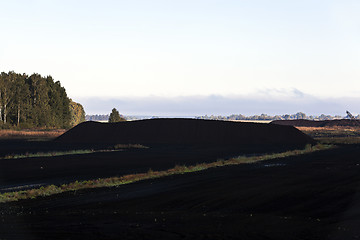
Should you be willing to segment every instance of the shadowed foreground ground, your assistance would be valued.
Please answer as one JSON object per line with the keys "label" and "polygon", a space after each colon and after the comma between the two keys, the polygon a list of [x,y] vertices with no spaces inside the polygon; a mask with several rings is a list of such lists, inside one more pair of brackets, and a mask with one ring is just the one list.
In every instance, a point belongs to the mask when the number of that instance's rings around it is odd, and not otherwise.
{"label": "shadowed foreground ground", "polygon": [[304,156],[293,157],[247,165],[224,167],[193,173],[140,182],[115,188],[79,191],[75,193],[67,193],[55,196],[0,205],[0,239],[356,239],[360,237],[359,225],[360,221],[360,198],[359,194],[360,180],[360,145],[349,145]]}

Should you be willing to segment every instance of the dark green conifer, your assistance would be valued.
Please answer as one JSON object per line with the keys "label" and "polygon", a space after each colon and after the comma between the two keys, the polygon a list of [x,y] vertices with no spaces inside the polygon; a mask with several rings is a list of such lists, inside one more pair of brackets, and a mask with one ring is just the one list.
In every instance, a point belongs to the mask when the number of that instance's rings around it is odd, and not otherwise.
{"label": "dark green conifer", "polygon": [[111,123],[125,121],[126,121],[126,119],[120,116],[120,115],[117,109],[115,108],[113,108],[111,114],[110,112],[109,121],[108,119],[109,123]]}

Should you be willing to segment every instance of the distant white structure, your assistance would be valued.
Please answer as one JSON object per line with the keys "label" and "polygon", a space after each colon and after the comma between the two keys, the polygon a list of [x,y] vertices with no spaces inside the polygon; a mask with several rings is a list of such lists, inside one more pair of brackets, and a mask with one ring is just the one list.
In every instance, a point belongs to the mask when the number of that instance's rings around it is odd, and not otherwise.
{"label": "distant white structure", "polygon": [[352,120],[355,120],[355,117],[348,111],[346,111],[347,117],[348,118]]}

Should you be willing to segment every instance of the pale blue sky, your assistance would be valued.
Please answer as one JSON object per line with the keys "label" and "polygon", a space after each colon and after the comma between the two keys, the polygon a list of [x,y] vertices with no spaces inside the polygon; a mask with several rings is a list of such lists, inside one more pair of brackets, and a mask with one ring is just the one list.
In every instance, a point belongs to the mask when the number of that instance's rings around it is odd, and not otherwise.
{"label": "pale blue sky", "polygon": [[[42,0],[0,0],[0,70],[51,75],[62,83],[70,97],[84,103],[87,112],[93,113],[89,99],[147,99],[151,97],[168,99],[182,97],[197,97],[218,96],[230,99],[252,98],[265,101],[262,112],[266,112],[266,103],[271,100],[293,102],[296,109],[301,110],[303,102],[315,98],[323,101],[327,99],[351,97],[352,101],[360,96],[360,1],[316,1],[280,1],[256,0],[218,1],[204,0],[200,1],[142,0],[115,1],[105,0],[92,1]],[[187,104],[178,109],[185,114]],[[241,108],[236,107],[233,113],[241,113]]]}

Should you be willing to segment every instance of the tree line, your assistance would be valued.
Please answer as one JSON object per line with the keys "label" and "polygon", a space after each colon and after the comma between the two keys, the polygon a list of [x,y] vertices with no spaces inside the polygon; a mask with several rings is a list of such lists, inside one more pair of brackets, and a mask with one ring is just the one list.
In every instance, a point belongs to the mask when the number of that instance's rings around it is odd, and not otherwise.
{"label": "tree line", "polygon": [[111,113],[110,114],[96,115],[86,115],[85,118],[86,121],[91,121],[110,122],[117,122],[131,120],[137,120],[137,118],[127,116],[127,117],[119,113],[119,111],[115,108],[113,108]]}
{"label": "tree line", "polygon": [[[195,117],[198,119],[202,119],[221,120],[296,120],[300,119],[313,120],[328,120],[341,119],[345,117],[343,117],[338,115],[334,116],[322,114],[319,116],[307,116],[304,112],[299,112],[295,114],[291,114],[277,115],[273,116],[265,114],[249,116],[247,116],[240,114],[233,114],[229,116],[220,116],[222,115],[217,116],[213,115],[209,116],[208,115]],[[354,118],[359,119],[360,119],[360,115],[359,115]]]}
{"label": "tree line", "polygon": [[0,78],[0,127],[11,127],[15,126],[21,128],[68,128],[80,122],[85,120],[85,113],[82,106],[74,102],[67,96],[65,88],[61,86],[60,81],[56,81],[50,76],[43,77],[39,74],[35,73],[29,76],[25,74],[19,74],[11,71],[7,73],[1,71]]}

